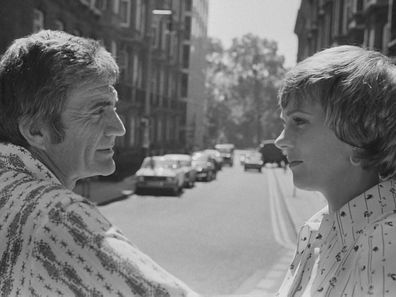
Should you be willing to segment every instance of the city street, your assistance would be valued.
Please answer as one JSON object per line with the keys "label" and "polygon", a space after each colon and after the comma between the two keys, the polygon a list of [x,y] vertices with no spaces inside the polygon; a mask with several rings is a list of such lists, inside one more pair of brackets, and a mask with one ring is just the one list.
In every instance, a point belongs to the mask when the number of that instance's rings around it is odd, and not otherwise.
{"label": "city street", "polygon": [[[131,241],[166,269],[184,281],[199,293],[208,294],[242,294],[249,293],[261,278],[270,273],[271,268],[291,250],[279,245],[274,237],[273,209],[269,198],[268,179],[269,171],[278,169],[265,168],[261,174],[256,171],[246,172],[236,161],[234,167],[225,166],[218,174],[217,179],[211,182],[197,182],[194,188],[185,190],[180,196],[144,196],[132,195],[128,198],[99,208],[109,220],[121,229]],[[285,273],[281,272],[277,275],[272,287],[277,288]]]}

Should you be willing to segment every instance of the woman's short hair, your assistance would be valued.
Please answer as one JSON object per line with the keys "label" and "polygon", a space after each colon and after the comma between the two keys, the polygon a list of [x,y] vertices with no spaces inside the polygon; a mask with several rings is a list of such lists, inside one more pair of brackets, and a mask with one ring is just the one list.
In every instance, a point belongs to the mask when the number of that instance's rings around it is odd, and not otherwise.
{"label": "woman's short hair", "polygon": [[355,46],[344,45],[331,48],[319,52],[297,64],[297,66],[288,72],[279,93],[279,104],[283,109],[292,101],[297,105],[303,102],[317,102],[321,104],[326,116],[326,123],[340,140],[356,148],[357,155],[362,161],[364,168],[376,168],[382,177],[391,177],[396,175],[396,67],[389,58],[378,52],[368,50]]}
{"label": "woman's short hair", "polygon": [[33,121],[39,120],[47,124],[50,128],[52,141],[56,143],[62,141],[64,134],[64,128],[61,121],[61,115],[69,90],[83,82],[102,80],[111,84],[115,83],[119,74],[118,66],[109,52],[97,41],[90,39],[75,36],[60,31],[44,30],[20,39],[16,39],[6,51],[0,61],[0,142],[8,142],[28,148],[28,143],[19,131],[18,122],[23,116]]}

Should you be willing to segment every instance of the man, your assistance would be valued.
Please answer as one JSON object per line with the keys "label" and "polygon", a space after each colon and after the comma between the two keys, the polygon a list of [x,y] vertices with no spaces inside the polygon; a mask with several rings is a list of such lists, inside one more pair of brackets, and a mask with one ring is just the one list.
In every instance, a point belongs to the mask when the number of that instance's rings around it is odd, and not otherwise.
{"label": "man", "polygon": [[0,62],[0,239],[0,296],[194,296],[198,295],[183,283],[165,271],[142,253],[104,218],[93,204],[71,191],[79,179],[97,175],[108,175],[114,172],[113,149],[116,137],[124,135],[125,129],[116,112],[117,94],[113,86],[118,76],[118,68],[113,58],[98,42],[56,31],[42,31],[24,38],[17,39],[4,54]]}

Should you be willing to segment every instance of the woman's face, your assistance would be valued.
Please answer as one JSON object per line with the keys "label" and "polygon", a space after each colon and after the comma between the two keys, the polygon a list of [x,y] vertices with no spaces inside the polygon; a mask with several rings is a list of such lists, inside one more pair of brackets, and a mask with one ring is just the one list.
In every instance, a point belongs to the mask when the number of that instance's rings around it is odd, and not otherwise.
{"label": "woman's face", "polygon": [[298,187],[302,189],[319,191],[323,193],[340,184],[351,169],[350,157],[352,153],[352,147],[338,139],[332,130],[325,125],[325,114],[320,104],[308,101],[297,105],[293,100],[282,110],[281,117],[284,122],[284,128],[282,132],[276,140],[276,145],[282,149],[287,155],[289,162],[289,166],[293,173],[294,184]]}

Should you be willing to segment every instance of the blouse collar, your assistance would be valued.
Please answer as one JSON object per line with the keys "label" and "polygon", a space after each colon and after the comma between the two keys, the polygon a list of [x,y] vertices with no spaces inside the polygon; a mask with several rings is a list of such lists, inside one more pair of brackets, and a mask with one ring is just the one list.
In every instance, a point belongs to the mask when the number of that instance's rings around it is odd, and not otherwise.
{"label": "blouse collar", "polygon": [[366,226],[374,222],[391,213],[396,212],[396,181],[391,179],[380,183],[371,188],[350,201],[333,214],[333,222],[339,238],[343,244],[348,246],[353,243]]}

